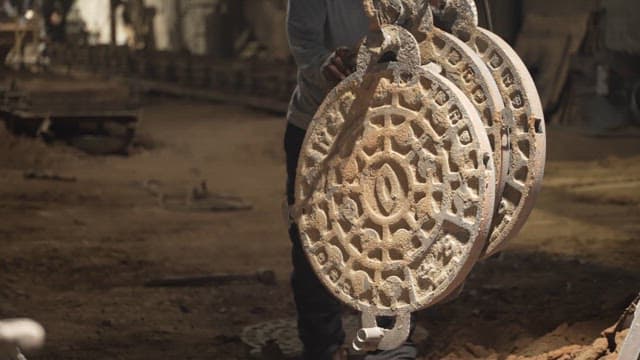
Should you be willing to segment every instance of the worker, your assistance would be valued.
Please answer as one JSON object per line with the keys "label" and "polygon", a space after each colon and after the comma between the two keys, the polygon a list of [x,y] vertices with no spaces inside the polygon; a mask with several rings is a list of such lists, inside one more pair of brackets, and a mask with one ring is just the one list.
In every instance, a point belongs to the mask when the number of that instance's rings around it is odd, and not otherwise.
{"label": "worker", "polygon": [[[287,199],[289,206],[294,204],[294,186],[298,159],[307,128],[322,101],[330,90],[354,71],[356,47],[367,34],[369,25],[361,0],[288,0],[287,17],[287,30],[290,48],[298,68],[297,86],[292,96],[288,111],[285,144],[288,177],[287,182]],[[330,360],[347,359],[343,345],[345,338],[341,320],[342,307],[338,300],[324,287],[313,270],[304,253],[297,226],[292,222],[288,231],[292,244],[293,271],[291,280],[298,317],[299,336],[304,346],[303,360]],[[397,350],[374,353],[367,356],[366,360],[381,360],[386,359],[403,360],[416,359],[417,351],[412,342],[408,342]]]}

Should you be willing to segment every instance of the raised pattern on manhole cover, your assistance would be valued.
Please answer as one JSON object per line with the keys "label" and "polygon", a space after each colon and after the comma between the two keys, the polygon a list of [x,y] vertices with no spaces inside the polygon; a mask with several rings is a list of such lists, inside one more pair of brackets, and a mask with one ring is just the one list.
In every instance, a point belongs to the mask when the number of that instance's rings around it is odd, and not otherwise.
{"label": "raised pattern on manhole cover", "polygon": [[507,121],[512,121],[510,116],[505,117],[505,107],[501,93],[490,71],[480,57],[466,44],[454,36],[434,26],[429,5],[425,7],[416,15],[422,18],[412,20],[418,25],[412,31],[419,43],[422,64],[435,63],[442,67],[442,75],[453,82],[471,101],[478,111],[487,132],[494,154],[494,169],[496,169],[496,193],[500,194],[504,187],[510,160],[507,136]]}
{"label": "raised pattern on manhole cover", "polygon": [[[496,169],[496,193],[501,194],[505,184],[508,169],[510,162],[510,153],[508,143],[508,123],[513,121],[509,113],[505,111],[505,107],[501,93],[493,76],[486,65],[476,52],[455,36],[435,27],[431,8],[424,1],[404,0],[394,0],[389,3],[397,6],[401,3],[402,13],[402,19],[396,20],[391,16],[391,21],[403,21],[408,29],[418,42],[422,65],[437,64],[441,69],[441,74],[454,83],[471,101],[478,111],[487,132],[491,146],[494,152],[494,169]],[[374,3],[379,12],[383,13],[389,9],[388,0],[384,0]],[[473,7],[468,9],[468,15],[477,17],[477,13]],[[382,16],[380,21],[389,21],[388,17]]]}
{"label": "raised pattern on manhole cover", "polygon": [[464,280],[483,248],[493,210],[495,185],[491,148],[478,113],[464,94],[445,78],[429,71],[396,63],[388,63],[375,66],[351,76],[330,93],[313,120],[301,151],[296,188],[296,207],[294,212],[305,250],[316,273],[335,296],[359,311],[377,309],[379,315],[392,315],[429,306],[443,299]]}

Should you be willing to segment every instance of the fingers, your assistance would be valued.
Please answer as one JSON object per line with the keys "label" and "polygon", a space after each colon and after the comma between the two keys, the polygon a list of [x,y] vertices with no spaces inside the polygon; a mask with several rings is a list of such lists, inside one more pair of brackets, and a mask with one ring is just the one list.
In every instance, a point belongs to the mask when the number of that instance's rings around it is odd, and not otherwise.
{"label": "fingers", "polygon": [[325,77],[332,80],[341,81],[345,79],[347,75],[345,74],[337,68],[335,64],[331,63],[324,68]]}
{"label": "fingers", "polygon": [[356,53],[350,49],[345,47],[341,47],[336,50],[335,55],[336,60],[339,66],[344,70],[343,72],[348,75],[354,71],[355,67],[355,63]]}
{"label": "fingers", "polygon": [[338,57],[345,58],[345,59],[349,57],[352,53],[352,52],[349,48],[343,47],[337,48],[335,52]]}
{"label": "fingers", "polygon": [[322,70],[325,77],[330,80],[338,82],[343,80],[347,78],[353,71],[351,63],[354,63],[354,53],[350,49],[346,48],[338,48],[330,58],[328,62]]}
{"label": "fingers", "polygon": [[343,60],[340,56],[337,55],[332,58],[332,65],[334,65],[337,69],[339,71],[347,77],[350,73],[349,69],[348,69]]}

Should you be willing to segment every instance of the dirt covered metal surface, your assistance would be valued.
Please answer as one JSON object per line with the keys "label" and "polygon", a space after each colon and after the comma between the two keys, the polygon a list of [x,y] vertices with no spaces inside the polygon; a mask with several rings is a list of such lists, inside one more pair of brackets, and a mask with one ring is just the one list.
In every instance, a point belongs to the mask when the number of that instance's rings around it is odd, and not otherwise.
{"label": "dirt covered metal surface", "polygon": [[[131,156],[90,157],[68,148],[15,137],[0,130],[0,284],[0,313],[3,317],[28,316],[40,320],[48,331],[47,346],[29,359],[250,359],[250,349],[241,342],[242,328],[268,320],[294,317],[295,313],[288,282],[290,244],[281,218],[280,203],[284,190],[283,119],[232,107],[158,99],[144,106],[145,118]],[[640,175],[640,149],[636,139],[593,139],[580,137],[575,130],[550,129],[550,161],[544,187],[530,221],[502,256],[477,265],[459,299],[418,315],[420,324],[431,333],[419,343],[422,359],[465,359],[516,356],[527,358],[545,356],[568,346],[590,347],[605,329],[613,324],[637,293],[640,280],[640,201],[636,185]],[[185,193],[206,178],[210,191],[237,194],[255,205],[250,212],[196,213],[166,211],[141,185],[152,179],[162,180],[170,193]],[[217,273],[250,273],[258,268],[276,270],[277,286],[247,283],[191,288],[144,288],[145,281],[163,276]],[[25,179],[24,172],[34,168],[77,179],[73,182]]]}

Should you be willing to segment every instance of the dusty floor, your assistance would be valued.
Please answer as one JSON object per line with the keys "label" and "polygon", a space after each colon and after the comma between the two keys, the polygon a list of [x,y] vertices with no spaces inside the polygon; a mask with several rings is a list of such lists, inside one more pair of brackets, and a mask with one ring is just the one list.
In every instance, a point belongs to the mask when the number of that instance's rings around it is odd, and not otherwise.
{"label": "dusty floor", "polygon": [[[284,175],[281,140],[285,126],[282,118],[241,108],[159,98],[151,100],[144,108],[139,143],[130,156],[91,157],[62,145],[47,146],[36,140],[14,138],[0,129],[0,318],[26,316],[40,320],[48,330],[47,347],[30,359],[248,359],[248,350],[238,338],[243,326],[266,320],[295,315],[288,285],[289,246],[280,212]],[[602,330],[613,324],[640,289],[640,143],[637,138],[597,139],[583,137],[568,129],[551,129],[550,158],[545,186],[537,207],[524,231],[503,255],[478,265],[459,300],[420,313],[420,322],[431,334],[420,346],[426,359],[504,358],[509,355],[535,356],[570,345],[592,344]],[[164,210],[148,189],[150,183],[161,192],[180,198],[204,179],[211,191],[239,195],[255,206],[247,212],[193,213]],[[276,286],[245,283],[193,288],[147,288],[144,281],[165,276],[226,272],[251,272],[259,268],[276,270],[278,281]],[[28,180],[22,174],[32,168],[77,178],[75,182]]]}

